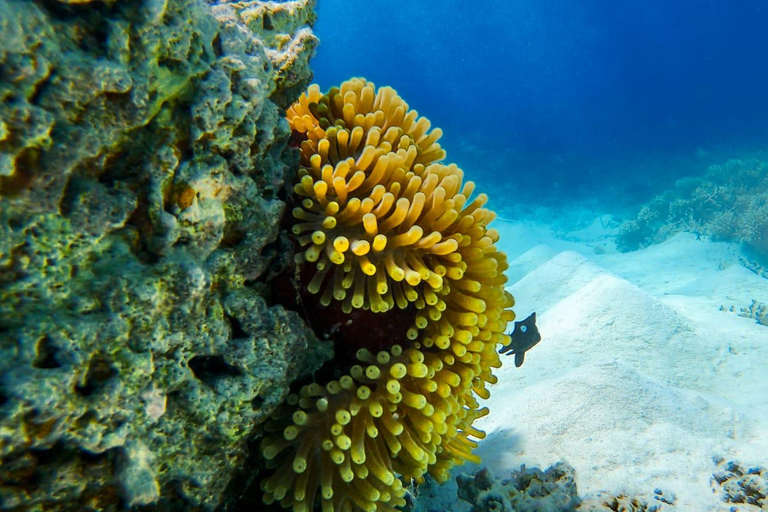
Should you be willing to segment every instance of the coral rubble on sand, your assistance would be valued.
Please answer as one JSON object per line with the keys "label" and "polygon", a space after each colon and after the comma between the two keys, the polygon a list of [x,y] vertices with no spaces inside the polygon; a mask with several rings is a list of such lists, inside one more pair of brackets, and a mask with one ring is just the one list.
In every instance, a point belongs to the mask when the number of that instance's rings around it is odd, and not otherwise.
{"label": "coral rubble on sand", "polygon": [[728,311],[736,313],[742,317],[753,319],[760,325],[768,326],[768,305],[753,299],[749,307],[741,308],[737,312],[735,307],[725,308],[725,306],[720,307],[720,311]]}
{"label": "coral rubble on sand", "polygon": [[519,510],[545,510],[555,512],[569,512],[577,510],[580,500],[577,494],[574,469],[566,463],[559,463],[544,471],[534,468],[527,469],[523,465],[519,471],[512,471],[508,478],[494,478],[488,469],[482,469],[472,476],[464,474],[457,477],[458,489],[458,497],[473,505],[472,512],[511,512]]}
{"label": "coral rubble on sand", "polygon": [[720,470],[713,474],[712,481],[713,485],[721,495],[724,502],[735,504],[751,505],[762,510],[768,509],[768,469],[757,467],[747,468],[734,461],[721,460],[715,460]]}
{"label": "coral rubble on sand", "polygon": [[674,496],[666,495],[661,489],[655,489],[650,504],[642,498],[623,495],[613,495],[602,492],[583,498],[578,497],[575,470],[568,464],[560,462],[543,471],[537,468],[528,469],[523,465],[520,470],[513,470],[508,477],[501,478],[493,476],[487,468],[479,470],[473,475],[462,474],[457,477],[458,498],[472,505],[471,512],[575,512],[579,511],[600,512],[658,512],[674,510]]}
{"label": "coral rubble on sand", "polygon": [[71,3],[47,0],[0,2],[0,395],[0,509],[111,510],[124,506],[151,505],[160,510],[211,510],[222,501],[229,480],[246,452],[246,439],[285,397],[289,381],[321,364],[327,345],[317,342],[296,314],[268,307],[255,290],[274,256],[283,252],[276,239],[285,204],[278,199],[285,174],[298,164],[282,114],[311,76],[307,64],[315,46],[313,1],[228,3],[186,0]]}

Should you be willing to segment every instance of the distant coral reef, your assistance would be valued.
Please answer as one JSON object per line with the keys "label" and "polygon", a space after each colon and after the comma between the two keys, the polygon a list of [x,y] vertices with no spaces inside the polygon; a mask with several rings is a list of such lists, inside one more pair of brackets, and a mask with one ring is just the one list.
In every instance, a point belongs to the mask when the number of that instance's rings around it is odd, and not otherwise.
{"label": "distant coral reef", "polygon": [[244,457],[254,429],[286,398],[289,382],[316,369],[330,354],[328,343],[319,342],[295,313],[267,305],[257,291],[272,262],[285,251],[278,238],[284,176],[299,164],[283,112],[310,80],[308,62],[317,42],[310,28],[314,20],[313,0],[277,2],[172,0],[139,2],[25,1],[0,1],[0,344],[0,510],[120,510],[144,505],[143,510],[213,510],[227,499],[227,486]]}
{"label": "distant coral reef", "polygon": [[660,242],[681,231],[689,231],[719,241],[733,241],[743,243],[748,253],[762,261],[764,266],[768,260],[768,163],[757,161],[730,160],[725,164],[710,167],[704,176],[678,180],[673,189],[663,193],[642,207],[635,219],[629,220],[622,225],[617,240],[617,247],[623,251],[633,251]]}

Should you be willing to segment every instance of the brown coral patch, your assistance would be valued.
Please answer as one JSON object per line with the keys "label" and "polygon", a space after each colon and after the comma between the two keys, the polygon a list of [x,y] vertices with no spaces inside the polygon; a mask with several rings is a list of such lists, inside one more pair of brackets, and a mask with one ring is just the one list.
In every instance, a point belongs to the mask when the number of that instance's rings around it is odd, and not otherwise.
{"label": "brown coral patch", "polygon": [[187,208],[192,205],[194,199],[197,193],[195,189],[186,184],[179,184],[181,185],[174,186],[172,194],[172,201],[182,210]]}

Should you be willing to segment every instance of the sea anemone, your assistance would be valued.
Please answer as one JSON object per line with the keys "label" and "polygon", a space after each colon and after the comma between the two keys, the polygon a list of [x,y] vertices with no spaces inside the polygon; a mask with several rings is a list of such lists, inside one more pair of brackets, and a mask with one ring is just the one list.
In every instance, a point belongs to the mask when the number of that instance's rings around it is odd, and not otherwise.
{"label": "sea anemone", "polygon": [[451,467],[466,460],[478,461],[472,450],[484,435],[471,424],[489,411],[476,400],[490,396],[485,385],[496,382],[491,370],[500,366],[496,345],[509,343],[503,331],[514,317],[512,296],[504,290],[507,257],[495,248],[499,233],[487,227],[496,215],[484,207],[487,197],[483,193],[470,200],[475,184],[463,181],[463,172],[456,165],[440,163],[446,154],[437,142],[442,133],[408,106],[391,87],[376,88],[364,79],[353,79],[323,94],[313,85],[286,114],[302,154],[291,228],[297,239],[296,261],[306,310],[312,311],[311,322],[331,316],[334,329],[324,331],[335,339],[338,354],[347,354],[326,381],[307,384],[289,397],[266,426],[261,451],[271,474],[262,481],[265,503],[276,502],[296,512],[313,510],[318,500],[323,511],[389,511],[404,505],[405,483],[420,481],[428,471],[437,481],[446,481]]}

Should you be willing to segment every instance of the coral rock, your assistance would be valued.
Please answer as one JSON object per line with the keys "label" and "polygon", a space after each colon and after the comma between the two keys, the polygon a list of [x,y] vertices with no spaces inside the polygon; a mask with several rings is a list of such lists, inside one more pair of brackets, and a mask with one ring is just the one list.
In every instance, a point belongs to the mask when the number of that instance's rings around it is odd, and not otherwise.
{"label": "coral rock", "polygon": [[[293,312],[268,307],[251,286],[271,264],[264,248],[276,242],[285,204],[277,199],[286,171],[296,167],[299,158],[287,147],[290,134],[281,115],[299,85],[304,88],[311,73],[306,65],[316,43],[311,31],[313,2],[204,2],[189,0],[82,3],[49,1],[0,1],[0,290],[0,510],[116,510],[135,505],[145,510],[212,510],[218,506],[256,428],[287,396],[289,382],[319,366],[330,353]],[[280,23],[243,23],[239,13],[252,8]]]}

